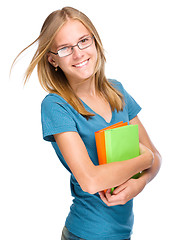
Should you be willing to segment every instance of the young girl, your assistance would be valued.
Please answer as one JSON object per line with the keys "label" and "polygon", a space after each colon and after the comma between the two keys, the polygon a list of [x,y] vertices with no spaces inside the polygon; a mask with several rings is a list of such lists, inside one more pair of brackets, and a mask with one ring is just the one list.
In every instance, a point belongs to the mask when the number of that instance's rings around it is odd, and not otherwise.
{"label": "young girl", "polygon": [[[87,16],[77,10],[70,7],[66,7],[50,14],[44,22],[40,35],[30,46],[38,41],[38,48],[27,70],[25,81],[29,78],[37,64],[38,75],[40,83],[45,90],[49,92],[43,101],[41,110],[43,134],[44,139],[51,142],[56,153],[61,162],[71,175],[71,191],[73,198],[73,202],[62,233],[62,240],[76,239],[99,240],[109,239],[110,240],[117,240],[130,239],[132,233],[133,221],[133,198],[141,192],[147,183],[155,177],[160,167],[160,163],[161,159],[160,155],[152,143],[146,131],[137,115],[141,109],[134,99],[129,95],[120,82],[106,78],[104,72],[105,58],[102,44],[99,36],[95,28]],[[94,132],[121,121],[131,124],[137,124],[139,128],[140,150],[140,156],[130,160],[102,165],[98,165],[98,160]],[[137,179],[130,178],[138,172],[142,172],[141,176]],[[111,195],[110,191],[111,187],[117,187]],[[103,189],[108,189],[105,194]]]}

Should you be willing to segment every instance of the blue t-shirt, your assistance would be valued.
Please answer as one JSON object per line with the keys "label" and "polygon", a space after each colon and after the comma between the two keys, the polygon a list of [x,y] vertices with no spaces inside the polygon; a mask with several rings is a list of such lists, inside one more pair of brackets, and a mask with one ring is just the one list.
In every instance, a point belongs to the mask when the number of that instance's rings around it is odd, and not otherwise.
{"label": "blue t-shirt", "polygon": [[73,197],[73,203],[70,208],[70,212],[66,220],[65,224],[69,231],[79,237],[88,240],[117,240],[129,238],[132,232],[133,222],[134,218],[133,211],[133,200],[131,200],[124,205],[120,205],[109,207],[101,200],[98,193],[94,194],[90,194],[83,191],[70,170],[59,149],[53,136],[55,134],[63,132],[72,131],[78,132],[84,143],[88,152],[90,158],[95,165],[98,165],[98,159],[94,133],[99,130],[121,121],[128,122],[136,116],[141,109],[134,99],[126,92],[121,83],[115,80],[110,80],[110,83],[123,94],[125,102],[125,106],[123,110],[118,112],[115,110],[112,114],[112,118],[110,122],[106,122],[104,118],[97,114],[88,106],[83,102],[84,106],[89,112],[93,112],[95,115],[88,120],[77,112],[71,105],[66,102],[63,98],[56,94],[48,94],[44,99],[42,103],[41,113],[43,134],[44,140],[51,142],[56,153],[61,162],[71,175],[71,193]]}

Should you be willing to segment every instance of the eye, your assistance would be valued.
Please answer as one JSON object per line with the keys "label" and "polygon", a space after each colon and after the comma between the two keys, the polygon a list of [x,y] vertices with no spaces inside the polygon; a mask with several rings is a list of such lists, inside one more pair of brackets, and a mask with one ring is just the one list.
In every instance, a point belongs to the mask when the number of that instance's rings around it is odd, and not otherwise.
{"label": "eye", "polygon": [[60,49],[59,48],[58,52],[65,52],[69,51],[69,48],[71,47],[64,47]]}
{"label": "eye", "polygon": [[87,43],[90,39],[91,38],[85,38],[80,41],[83,45],[84,44]]}

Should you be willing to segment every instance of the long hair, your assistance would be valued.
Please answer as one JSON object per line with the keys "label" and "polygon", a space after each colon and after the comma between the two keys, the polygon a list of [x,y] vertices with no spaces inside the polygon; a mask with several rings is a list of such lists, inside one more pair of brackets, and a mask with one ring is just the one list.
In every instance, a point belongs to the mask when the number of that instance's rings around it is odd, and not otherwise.
{"label": "long hair", "polygon": [[53,66],[49,62],[47,56],[54,39],[56,35],[62,27],[69,19],[78,20],[87,28],[94,38],[95,44],[97,51],[97,61],[94,72],[95,78],[95,83],[96,91],[103,95],[109,103],[112,111],[116,110],[119,111],[123,110],[124,102],[123,95],[109,83],[105,76],[105,72],[104,68],[106,59],[105,58],[104,51],[101,40],[94,26],[88,17],[84,14],[76,9],[69,7],[65,7],[60,10],[55,11],[50,14],[46,19],[41,29],[39,37],[32,43],[20,52],[15,59],[13,63],[14,64],[16,60],[24,51],[37,42],[38,42],[38,47],[25,73],[24,84],[29,79],[35,67],[37,66],[37,69],[39,81],[44,90],[50,93],[56,93],[62,97],[75,109],[82,115],[88,119],[89,117],[94,115],[86,110],[79,98],[76,95],[72,89],[62,70],[59,67],[56,72]]}

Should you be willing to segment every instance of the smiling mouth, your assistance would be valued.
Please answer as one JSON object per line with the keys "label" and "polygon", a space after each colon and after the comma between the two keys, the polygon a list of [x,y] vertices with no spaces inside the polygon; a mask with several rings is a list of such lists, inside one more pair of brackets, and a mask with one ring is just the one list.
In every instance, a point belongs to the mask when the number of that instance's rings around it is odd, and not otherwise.
{"label": "smiling mouth", "polygon": [[78,64],[72,66],[75,67],[79,68],[84,66],[88,63],[89,59],[86,60]]}

